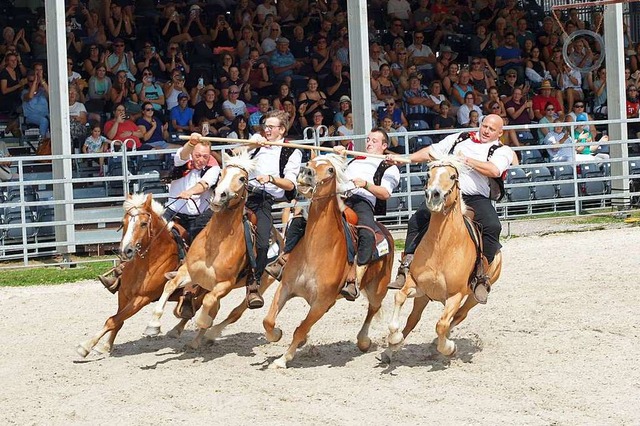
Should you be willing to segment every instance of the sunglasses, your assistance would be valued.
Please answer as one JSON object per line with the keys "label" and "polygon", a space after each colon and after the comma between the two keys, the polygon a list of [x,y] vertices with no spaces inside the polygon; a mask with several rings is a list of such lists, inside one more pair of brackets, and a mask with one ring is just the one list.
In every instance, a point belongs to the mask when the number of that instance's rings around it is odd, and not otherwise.
{"label": "sunglasses", "polygon": [[241,92],[237,91],[231,91],[228,93],[233,94],[238,94]]}
{"label": "sunglasses", "polygon": [[392,102],[391,103],[387,103],[384,105],[389,106],[393,106],[396,104]]}
{"label": "sunglasses", "polygon": [[473,63],[472,61],[472,65],[478,65],[482,64],[478,61],[474,61]]}
{"label": "sunglasses", "polygon": [[582,104],[576,104],[575,103],[574,108],[584,108],[584,105]]}
{"label": "sunglasses", "polygon": [[630,88],[627,90],[632,91],[636,91],[639,89],[634,88]]}
{"label": "sunglasses", "polygon": [[152,111],[155,109],[151,108],[145,108],[144,111]]}
{"label": "sunglasses", "polygon": [[552,107],[549,108],[547,108],[546,111],[553,111],[556,109]]}
{"label": "sunglasses", "polygon": [[114,44],[115,47],[122,47],[125,45],[123,44]]}
{"label": "sunglasses", "polygon": [[493,106],[492,108],[493,110],[500,109],[500,107],[498,106]]}

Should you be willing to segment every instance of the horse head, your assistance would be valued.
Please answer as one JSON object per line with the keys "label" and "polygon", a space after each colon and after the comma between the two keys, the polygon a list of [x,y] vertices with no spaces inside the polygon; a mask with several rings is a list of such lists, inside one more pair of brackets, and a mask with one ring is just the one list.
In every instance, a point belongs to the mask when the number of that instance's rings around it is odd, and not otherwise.
{"label": "horse head", "polygon": [[255,160],[251,159],[246,149],[242,149],[236,156],[230,156],[223,152],[224,165],[226,165],[222,172],[211,202],[211,207],[214,212],[218,212],[224,209],[232,208],[236,206],[245,199],[248,191],[249,174],[255,169]]}
{"label": "horse head", "polygon": [[440,212],[446,214],[459,199],[464,212],[464,205],[460,197],[459,178],[459,170],[467,167],[454,156],[450,156],[443,159],[430,163],[425,188],[426,204],[430,211],[435,212]]}
{"label": "horse head", "polygon": [[171,228],[172,223],[168,224],[162,216],[164,212],[163,206],[152,198],[151,194],[135,194],[128,195],[123,204],[124,214],[122,225],[123,231],[123,236],[120,245],[120,254],[123,259],[130,260],[134,257],[136,253],[143,258],[150,246],[152,238],[160,231],[162,227]]}
{"label": "horse head", "polygon": [[346,164],[345,157],[333,154],[317,157],[309,162],[307,166],[301,169],[297,179],[298,187],[298,192],[308,198],[327,196],[339,192],[344,192],[340,189],[346,186],[347,180],[345,172]]}

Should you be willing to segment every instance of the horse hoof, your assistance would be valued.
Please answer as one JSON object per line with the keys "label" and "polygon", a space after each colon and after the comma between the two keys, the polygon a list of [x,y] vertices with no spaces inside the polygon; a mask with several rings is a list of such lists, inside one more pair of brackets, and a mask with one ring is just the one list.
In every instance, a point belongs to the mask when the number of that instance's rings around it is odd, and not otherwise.
{"label": "horse hoof", "polygon": [[80,344],[76,346],[76,351],[81,357],[86,358],[90,352],[90,351],[81,344]]}
{"label": "horse hoof", "polygon": [[366,352],[370,349],[371,345],[371,340],[369,337],[365,337],[365,338],[358,340],[357,345],[360,351],[362,352]]}
{"label": "horse hoof", "polygon": [[143,336],[150,337],[156,337],[160,334],[161,330],[160,326],[147,326],[143,333]]}
{"label": "horse hoof", "polygon": [[403,336],[401,332],[397,331],[392,333],[391,333],[388,338],[388,344],[396,346],[401,344],[403,340]]}
{"label": "horse hoof", "polygon": [[103,345],[96,345],[93,349],[94,352],[101,355],[109,355],[111,351],[111,348],[105,344],[101,344]]}
{"label": "horse hoof", "polygon": [[218,326],[214,326],[207,331],[204,336],[207,340],[211,341],[215,340],[221,336],[221,330]]}
{"label": "horse hoof", "polygon": [[274,328],[271,333],[266,333],[266,338],[270,343],[274,343],[279,341],[281,339],[282,335],[282,330],[278,328]]}
{"label": "horse hoof", "polygon": [[442,355],[447,356],[449,357],[454,355],[457,349],[456,345],[453,341],[449,340],[443,345],[442,349],[439,346],[438,350]]}
{"label": "horse hoof", "polygon": [[283,356],[275,360],[270,366],[270,368],[275,369],[286,369],[287,367],[286,361]]}
{"label": "horse hoof", "polygon": [[305,339],[299,343],[297,347],[299,349],[303,347],[307,343],[307,339]]}

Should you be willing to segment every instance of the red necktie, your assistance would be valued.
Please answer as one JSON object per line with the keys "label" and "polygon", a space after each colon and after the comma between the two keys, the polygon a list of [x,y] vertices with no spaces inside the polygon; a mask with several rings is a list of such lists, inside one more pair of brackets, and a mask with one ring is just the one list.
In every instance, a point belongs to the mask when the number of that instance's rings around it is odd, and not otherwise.
{"label": "red necktie", "polygon": [[469,139],[473,141],[471,142],[478,143],[482,143],[478,136],[477,132],[470,132],[469,135]]}
{"label": "red necktie", "polygon": [[353,159],[358,160],[363,160],[369,158],[365,156],[357,156]]}

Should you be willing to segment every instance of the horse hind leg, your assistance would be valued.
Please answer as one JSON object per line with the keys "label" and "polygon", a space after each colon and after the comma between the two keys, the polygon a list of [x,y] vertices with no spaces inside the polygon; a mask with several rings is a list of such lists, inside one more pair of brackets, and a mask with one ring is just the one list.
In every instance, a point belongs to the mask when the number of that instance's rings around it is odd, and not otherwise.
{"label": "horse hind leg", "polygon": [[415,327],[420,320],[423,312],[430,300],[427,296],[422,296],[414,299],[414,302],[412,310],[407,320],[405,327],[402,332],[404,340],[409,334]]}
{"label": "horse hind leg", "polygon": [[452,322],[452,319],[459,309],[461,301],[464,296],[463,293],[459,292],[450,297],[446,300],[444,310],[436,326],[436,330],[438,337],[437,350],[442,354],[446,356],[452,356],[456,350],[456,346],[454,342],[448,338]]}
{"label": "horse hind leg", "polygon": [[297,348],[301,346],[302,343],[306,341],[309,332],[311,328],[324,314],[332,305],[335,300],[321,302],[317,301],[312,305],[310,310],[306,317],[296,329],[294,333],[292,341],[286,352],[279,358],[275,360],[271,366],[273,368],[286,368],[288,363],[294,358]]}
{"label": "horse hind leg", "polygon": [[364,323],[357,336],[357,344],[359,349],[363,352],[367,352],[371,346],[371,340],[368,335],[371,323],[376,315],[381,312],[382,302],[387,292],[387,283],[390,277],[390,272],[381,277],[377,276],[372,278],[364,289],[369,303],[367,314]]}
{"label": "horse hind leg", "polygon": [[472,294],[468,295],[466,300],[460,309],[459,309],[454,316],[449,329],[452,329],[461,323],[466,318],[469,311],[478,304]]}

